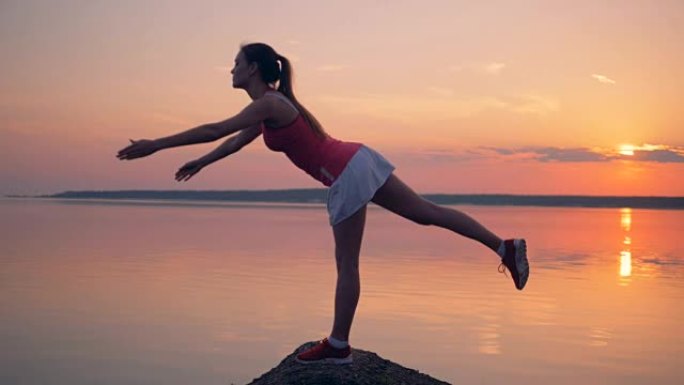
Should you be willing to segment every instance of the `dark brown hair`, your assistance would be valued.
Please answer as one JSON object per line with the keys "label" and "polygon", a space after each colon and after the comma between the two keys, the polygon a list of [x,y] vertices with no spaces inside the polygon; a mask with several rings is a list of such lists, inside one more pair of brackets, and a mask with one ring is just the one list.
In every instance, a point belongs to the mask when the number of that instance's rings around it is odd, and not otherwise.
{"label": "dark brown hair", "polygon": [[293,74],[290,62],[287,58],[276,53],[274,49],[268,45],[263,43],[242,44],[240,48],[244,54],[248,63],[256,62],[261,74],[262,80],[268,84],[273,84],[277,81],[279,81],[278,91],[285,95],[297,108],[309,124],[312,129],[319,137],[324,138],[328,136],[318,121],[296,98],[293,92]]}

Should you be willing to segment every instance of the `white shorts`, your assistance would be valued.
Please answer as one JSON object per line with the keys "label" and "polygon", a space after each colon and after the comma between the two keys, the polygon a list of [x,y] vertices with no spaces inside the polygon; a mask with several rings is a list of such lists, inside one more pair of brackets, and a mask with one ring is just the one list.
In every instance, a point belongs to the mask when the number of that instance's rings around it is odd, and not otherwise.
{"label": "white shorts", "polygon": [[376,192],[388,179],[395,167],[380,154],[363,144],[345,167],[342,172],[329,188],[327,196],[327,206],[331,227],[346,219],[355,213],[372,199]]}

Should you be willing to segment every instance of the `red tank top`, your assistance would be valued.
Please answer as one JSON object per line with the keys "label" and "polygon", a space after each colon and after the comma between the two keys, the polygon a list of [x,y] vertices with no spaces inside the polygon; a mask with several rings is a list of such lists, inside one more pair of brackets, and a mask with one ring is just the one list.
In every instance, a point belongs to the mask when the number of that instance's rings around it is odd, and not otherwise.
{"label": "red tank top", "polygon": [[[349,161],[361,146],[361,143],[345,142],[329,137],[321,138],[314,132],[300,112],[294,121],[283,127],[271,128],[262,123],[261,127],[266,146],[273,151],[283,152],[296,166],[327,186],[331,185],[343,171]],[[270,93],[287,102],[296,110],[294,104],[281,94],[276,92]]]}

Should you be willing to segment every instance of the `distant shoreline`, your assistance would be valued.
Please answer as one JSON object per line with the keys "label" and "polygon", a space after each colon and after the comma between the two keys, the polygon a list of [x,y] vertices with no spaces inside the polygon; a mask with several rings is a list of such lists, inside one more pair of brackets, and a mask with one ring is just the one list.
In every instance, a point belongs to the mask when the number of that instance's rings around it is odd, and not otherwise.
{"label": "distant shoreline", "polygon": [[[237,202],[260,203],[321,204],[326,204],[327,189],[290,189],[286,190],[234,190],[230,191],[210,190],[181,191],[167,190],[130,190],[108,191],[69,191],[49,195],[29,196],[5,195],[9,198],[46,198],[69,199],[92,199],[152,201]],[[437,204],[453,205],[512,206],[557,207],[623,208],[671,209],[684,210],[684,197],[585,196],[569,195],[519,195],[497,194],[422,194],[423,197]]]}

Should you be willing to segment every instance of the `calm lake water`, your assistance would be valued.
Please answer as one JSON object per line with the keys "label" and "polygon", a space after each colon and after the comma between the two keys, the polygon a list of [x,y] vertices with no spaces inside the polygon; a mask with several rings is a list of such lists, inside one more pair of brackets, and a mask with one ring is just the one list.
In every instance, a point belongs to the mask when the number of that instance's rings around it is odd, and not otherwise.
{"label": "calm lake water", "polygon": [[[272,368],[302,343],[328,336],[332,322],[335,269],[332,234],[323,206],[94,202],[0,199],[0,384],[245,384]],[[684,384],[684,211],[655,210],[460,206],[465,211],[503,237],[522,236],[527,238],[532,273],[526,289],[518,293],[510,279],[497,272],[498,258],[481,245],[438,228],[420,227],[374,206],[369,211],[361,258],[362,293],[351,335],[351,346],[376,352],[383,357],[455,384]]]}

